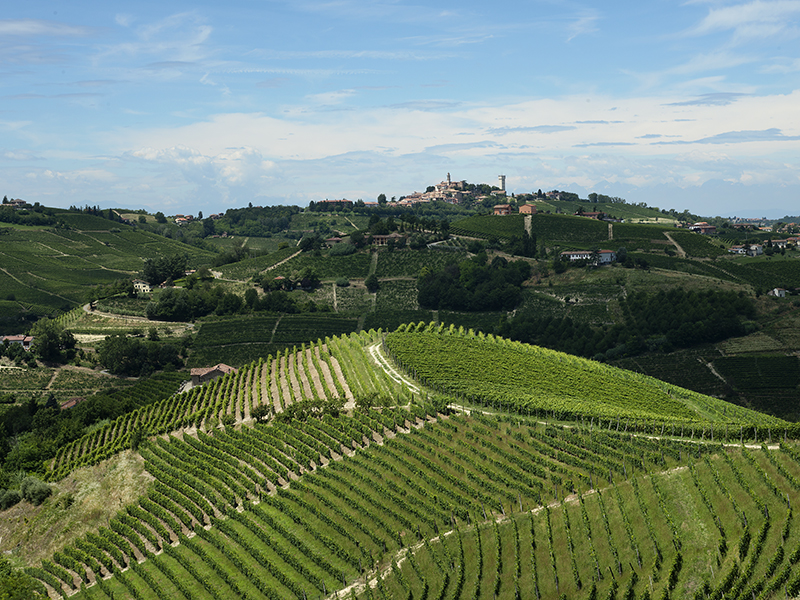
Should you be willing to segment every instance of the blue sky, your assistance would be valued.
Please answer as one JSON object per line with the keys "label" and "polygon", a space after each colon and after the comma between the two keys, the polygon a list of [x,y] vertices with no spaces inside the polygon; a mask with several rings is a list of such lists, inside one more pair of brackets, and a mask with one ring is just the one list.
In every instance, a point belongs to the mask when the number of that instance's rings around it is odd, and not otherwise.
{"label": "blue sky", "polygon": [[800,0],[579,3],[558,1],[432,2],[333,0],[120,3],[43,1],[5,6],[0,21],[0,194],[54,206],[94,204],[179,212],[214,212],[248,204],[303,204],[323,198],[374,199],[379,193],[399,197],[442,180],[449,171],[454,179],[491,183],[505,173],[509,192],[561,189],[585,194],[596,191],[663,208],[689,209],[699,214],[779,217],[800,212]]}

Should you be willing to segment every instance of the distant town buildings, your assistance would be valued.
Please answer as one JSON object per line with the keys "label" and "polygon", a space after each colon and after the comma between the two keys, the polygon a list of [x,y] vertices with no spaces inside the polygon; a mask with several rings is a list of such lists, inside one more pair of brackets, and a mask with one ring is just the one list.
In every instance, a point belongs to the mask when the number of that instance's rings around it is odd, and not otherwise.
{"label": "distant town buildings", "polygon": [[441,201],[453,204],[459,204],[463,199],[466,186],[466,180],[452,182],[450,173],[447,173],[447,179],[433,186],[433,189],[425,192],[414,192],[406,196],[396,204],[400,206],[405,206],[436,201]]}

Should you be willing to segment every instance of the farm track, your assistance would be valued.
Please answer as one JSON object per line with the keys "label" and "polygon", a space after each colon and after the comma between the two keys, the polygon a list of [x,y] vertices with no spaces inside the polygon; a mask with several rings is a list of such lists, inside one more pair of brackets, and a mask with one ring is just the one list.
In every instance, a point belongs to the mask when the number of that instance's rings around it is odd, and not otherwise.
{"label": "farm track", "polygon": [[676,242],[668,232],[664,232],[665,237],[675,246],[677,252],[679,257],[684,259],[687,258],[687,255],[683,248]]}
{"label": "farm track", "polygon": [[415,383],[407,379],[391,366],[387,357],[384,356],[380,349],[381,344],[379,342],[369,346],[368,350],[370,355],[378,366],[394,381],[406,386],[415,393],[419,394],[420,390]]}

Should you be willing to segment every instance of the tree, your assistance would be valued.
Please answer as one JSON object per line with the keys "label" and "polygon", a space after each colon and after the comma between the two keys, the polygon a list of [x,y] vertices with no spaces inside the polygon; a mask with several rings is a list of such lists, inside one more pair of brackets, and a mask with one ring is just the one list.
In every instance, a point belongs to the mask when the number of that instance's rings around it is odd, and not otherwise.
{"label": "tree", "polygon": [[360,231],[355,231],[350,234],[350,243],[357,248],[362,248],[366,244],[366,240],[364,234]]}
{"label": "tree", "polygon": [[384,205],[387,203],[387,199],[385,194],[382,193],[378,195],[377,200],[380,205]]}
{"label": "tree", "polygon": [[215,230],[215,224],[213,219],[209,218],[203,220],[203,232],[202,237],[207,237],[215,235],[216,231]]}
{"label": "tree", "polygon": [[377,276],[373,273],[368,276],[365,280],[365,285],[369,292],[373,293],[377,291],[379,287],[379,282]]}
{"label": "tree", "polygon": [[203,219],[203,215],[202,211],[198,211],[198,220],[202,220]]}
{"label": "tree", "polygon": [[69,354],[74,349],[76,341],[71,332],[67,331],[55,321],[46,318],[42,318],[31,328],[31,335],[35,338],[32,347],[32,351],[40,358],[44,361],[59,362],[66,358],[68,361],[70,357],[66,357],[64,353]]}
{"label": "tree", "polygon": [[157,223],[162,224],[163,224],[167,223],[167,219],[163,212],[159,211],[154,214]]}

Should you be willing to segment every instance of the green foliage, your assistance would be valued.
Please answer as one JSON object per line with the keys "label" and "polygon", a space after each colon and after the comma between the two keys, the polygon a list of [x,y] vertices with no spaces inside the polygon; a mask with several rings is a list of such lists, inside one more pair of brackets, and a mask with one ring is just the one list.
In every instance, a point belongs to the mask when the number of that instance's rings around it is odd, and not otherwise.
{"label": "green foliage", "polygon": [[156,285],[168,280],[174,280],[182,278],[188,266],[188,254],[176,254],[154,258],[149,258],[145,260],[143,271],[143,278],[152,285]]}
{"label": "green foliage", "polygon": [[745,390],[782,389],[795,390],[800,384],[800,364],[796,356],[783,356],[741,356],[719,357],[714,360],[714,367],[738,388]]}
{"label": "green foliage", "polygon": [[376,275],[373,273],[368,275],[364,282],[367,289],[370,293],[374,293],[378,291],[379,285],[379,281]]}
{"label": "green foliage", "polygon": [[351,243],[343,242],[332,245],[334,246],[329,250],[329,256],[348,256],[356,253],[356,246]]}
{"label": "green foliage", "polygon": [[378,252],[376,274],[379,278],[400,277],[418,277],[424,268],[433,271],[441,270],[449,264],[453,264],[466,258],[466,253],[463,248],[452,250],[442,250],[425,248],[420,250],[408,250],[392,252]]}
{"label": "green foliage", "polygon": [[59,362],[70,360],[74,354],[74,349],[76,342],[72,333],[66,330],[59,324],[56,321],[45,318],[38,321],[31,329],[31,335],[35,337],[32,347],[32,351],[44,361],[53,362]]}
{"label": "green foliage", "polygon": [[100,345],[98,349],[98,359],[111,373],[137,376],[143,374],[148,374],[161,369],[168,365],[181,367],[182,363],[177,350],[172,344],[147,341],[121,334],[114,334],[106,338]]}
{"label": "green foliage", "polygon": [[308,268],[312,268],[319,278],[325,280],[335,279],[337,277],[346,277],[350,279],[362,279],[366,277],[369,269],[370,258],[369,254],[362,252],[342,256],[329,253],[327,255],[315,256],[310,253],[304,253],[269,271],[268,275],[272,277],[281,276],[289,278],[295,278],[297,274]]}
{"label": "green foliage", "polygon": [[717,238],[688,231],[674,231],[669,234],[682,249],[686,252],[688,256],[702,258],[713,258],[728,255],[727,249],[721,248]]}
{"label": "green foliage", "polygon": [[437,272],[429,272],[421,275],[418,281],[418,301],[421,306],[432,309],[444,309],[468,311],[486,311],[511,310],[520,302],[522,295],[521,285],[530,275],[530,264],[525,261],[515,261],[508,263],[503,258],[497,258],[490,264],[485,264],[485,255],[479,255],[474,259],[466,260]]}
{"label": "green foliage", "polygon": [[10,508],[18,503],[22,500],[22,494],[17,490],[0,490],[0,510],[6,510]]}
{"label": "green foliage", "polygon": [[[524,231],[524,216],[520,215],[497,216],[491,215],[472,216],[453,222],[450,227],[450,233],[474,237],[508,239],[514,236],[521,237]],[[540,231],[536,229],[536,234],[542,239]]]}
{"label": "green foliage", "polygon": [[22,482],[20,486],[20,492],[24,500],[28,501],[35,506],[38,506],[44,502],[52,493],[51,487],[37,478],[33,477],[26,477]]}
{"label": "green foliage", "polygon": [[631,293],[626,298],[618,300],[625,321],[609,327],[606,323],[593,326],[570,317],[542,314],[537,311],[524,312],[515,318],[506,320],[494,331],[499,335],[528,343],[533,343],[578,355],[611,360],[650,351],[666,351],[722,340],[746,333],[745,320],[755,317],[755,308],[750,297],[732,292],[712,290],[698,292],[675,288],[653,294],[642,291]]}
{"label": "green foliage", "polygon": [[47,596],[41,593],[42,587],[29,575],[20,570],[15,569],[9,560],[0,556],[0,600],[30,600]]}

